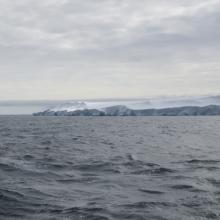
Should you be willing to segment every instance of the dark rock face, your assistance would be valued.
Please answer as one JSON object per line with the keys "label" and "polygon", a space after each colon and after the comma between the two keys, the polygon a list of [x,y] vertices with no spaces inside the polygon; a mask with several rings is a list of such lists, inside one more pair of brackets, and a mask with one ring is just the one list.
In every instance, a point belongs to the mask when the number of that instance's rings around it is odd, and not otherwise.
{"label": "dark rock face", "polygon": [[126,107],[127,106],[120,105],[116,105],[118,106],[114,106],[105,108],[104,113],[106,114],[104,115],[111,116],[131,116],[134,110],[132,110]]}
{"label": "dark rock face", "polygon": [[187,116],[216,115],[220,115],[220,106],[216,105],[211,105],[203,107],[192,106],[180,107],[173,108],[157,109],[132,110],[132,109],[127,108],[126,106],[119,105],[117,106],[108,107],[102,110],[92,109],[88,109],[72,111],[68,112],[69,111],[53,111],[47,110],[43,112],[34,113],[33,115],[36,116]]}

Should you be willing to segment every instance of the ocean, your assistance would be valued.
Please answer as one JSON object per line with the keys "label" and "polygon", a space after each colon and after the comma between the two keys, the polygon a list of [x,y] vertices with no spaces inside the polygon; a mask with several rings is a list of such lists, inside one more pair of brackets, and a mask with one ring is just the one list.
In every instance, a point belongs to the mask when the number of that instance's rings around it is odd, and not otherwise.
{"label": "ocean", "polygon": [[193,220],[220,219],[220,117],[43,117],[21,116],[0,116],[0,220],[7,220],[21,219],[26,220],[119,220]]}

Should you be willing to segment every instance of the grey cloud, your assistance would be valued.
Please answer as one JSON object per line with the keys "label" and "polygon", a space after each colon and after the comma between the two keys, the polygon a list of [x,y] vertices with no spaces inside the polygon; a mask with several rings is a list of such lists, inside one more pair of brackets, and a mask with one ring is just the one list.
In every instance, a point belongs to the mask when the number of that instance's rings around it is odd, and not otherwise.
{"label": "grey cloud", "polygon": [[[115,97],[137,95],[142,96],[162,94],[172,94],[198,93],[202,90],[216,93],[220,92],[215,84],[220,80],[218,63],[220,56],[219,39],[220,35],[219,20],[220,4],[219,0],[185,0],[181,1],[175,0],[142,0],[138,1],[128,0],[88,0],[84,1],[76,0],[26,0],[12,1],[0,0],[0,27],[0,78],[4,86],[3,92],[13,88],[24,86],[21,92],[14,95],[19,99],[26,97],[24,84],[28,84],[29,97],[33,94],[33,99],[40,98],[36,95],[37,89],[41,90],[41,83],[44,87],[45,98],[57,99],[57,92],[52,95],[51,90],[58,88],[62,91],[60,97],[69,99],[78,97],[81,93],[85,96],[91,92],[92,88],[96,87],[92,98],[103,97]],[[13,94],[9,95],[5,92],[5,96],[0,96],[4,99],[11,99]],[[120,88],[123,88],[123,94],[117,94]],[[77,88],[80,92],[75,92],[73,88]],[[31,92],[31,84],[35,89]],[[200,75],[201,83],[197,80]],[[48,84],[48,92],[45,88]],[[87,78],[90,82],[85,82]]]}

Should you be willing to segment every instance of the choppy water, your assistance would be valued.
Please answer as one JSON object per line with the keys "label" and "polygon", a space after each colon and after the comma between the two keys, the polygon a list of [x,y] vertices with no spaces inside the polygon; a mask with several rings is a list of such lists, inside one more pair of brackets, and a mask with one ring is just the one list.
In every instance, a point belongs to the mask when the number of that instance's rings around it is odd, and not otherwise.
{"label": "choppy water", "polygon": [[136,219],[175,220],[220,219],[220,117],[91,117],[44,117],[15,116],[11,117],[0,117],[0,220],[11,219],[66,219],[111,220]]}

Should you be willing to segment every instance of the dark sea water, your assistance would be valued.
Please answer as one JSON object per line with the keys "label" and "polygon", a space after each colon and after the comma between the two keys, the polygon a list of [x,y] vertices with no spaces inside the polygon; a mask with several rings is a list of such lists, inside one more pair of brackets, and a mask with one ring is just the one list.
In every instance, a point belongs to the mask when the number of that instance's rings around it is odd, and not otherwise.
{"label": "dark sea water", "polygon": [[1,116],[0,121],[0,220],[17,219],[83,220],[117,220],[131,219],[138,220],[148,219],[159,220],[189,220],[220,219],[220,117],[68,117],[61,117]]}

